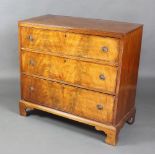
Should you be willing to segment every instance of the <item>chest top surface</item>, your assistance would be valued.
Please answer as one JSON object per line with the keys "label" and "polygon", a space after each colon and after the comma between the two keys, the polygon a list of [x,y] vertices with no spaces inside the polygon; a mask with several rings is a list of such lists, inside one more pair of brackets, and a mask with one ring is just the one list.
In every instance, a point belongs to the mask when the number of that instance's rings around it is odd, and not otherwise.
{"label": "chest top surface", "polygon": [[133,23],[122,22],[107,20],[97,19],[93,19],[77,17],[62,16],[54,15],[44,15],[42,16],[36,17],[20,21],[19,22],[19,26],[26,26],[42,28],[58,30],[63,30],[73,32],[89,34],[96,35],[104,35],[112,37],[120,38],[129,33],[142,26],[141,24],[137,24]]}

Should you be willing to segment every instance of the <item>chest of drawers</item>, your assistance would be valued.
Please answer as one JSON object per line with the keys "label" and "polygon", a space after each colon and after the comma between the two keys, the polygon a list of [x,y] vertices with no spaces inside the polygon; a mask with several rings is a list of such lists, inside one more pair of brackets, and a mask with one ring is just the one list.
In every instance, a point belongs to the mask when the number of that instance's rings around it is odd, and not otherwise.
{"label": "chest of drawers", "polygon": [[105,143],[115,145],[117,141],[119,132],[126,121],[130,124],[134,123],[135,113],[135,100],[139,61],[143,26],[139,24],[135,24],[95,19],[90,19],[51,15],[42,16],[33,18],[27,20],[19,21],[19,43],[20,65],[21,93],[21,99],[19,103],[20,114],[26,117],[28,110],[37,109],[93,126],[98,130],[103,131],[106,135]]}

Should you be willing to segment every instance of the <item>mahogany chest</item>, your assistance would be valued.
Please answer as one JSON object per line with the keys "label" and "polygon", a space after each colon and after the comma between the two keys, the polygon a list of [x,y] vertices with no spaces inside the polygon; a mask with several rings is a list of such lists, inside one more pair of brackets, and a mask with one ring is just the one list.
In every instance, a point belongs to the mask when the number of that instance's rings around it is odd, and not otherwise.
{"label": "mahogany chest", "polygon": [[135,114],[135,101],[138,72],[142,35],[143,25],[105,20],[51,15],[42,16],[33,18],[27,20],[19,21],[19,43],[20,65],[21,95],[21,99],[19,103],[20,114],[23,116],[27,115],[28,110],[38,109],[50,113],[93,126],[98,130],[102,131],[107,135],[105,141],[106,143],[115,145],[117,141],[119,132],[125,122],[131,124],[134,122]]}

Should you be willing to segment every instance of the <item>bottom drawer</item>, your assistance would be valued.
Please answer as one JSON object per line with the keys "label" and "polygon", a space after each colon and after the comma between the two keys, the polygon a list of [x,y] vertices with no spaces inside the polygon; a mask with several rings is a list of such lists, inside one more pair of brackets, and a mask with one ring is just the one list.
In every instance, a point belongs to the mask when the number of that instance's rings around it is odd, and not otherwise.
{"label": "bottom drawer", "polygon": [[111,123],[113,118],[114,98],[113,96],[87,90],[70,86],[57,83],[29,76],[23,75],[22,76],[22,99],[30,102],[44,106],[62,111],[82,117],[96,121],[101,122],[106,122]]}

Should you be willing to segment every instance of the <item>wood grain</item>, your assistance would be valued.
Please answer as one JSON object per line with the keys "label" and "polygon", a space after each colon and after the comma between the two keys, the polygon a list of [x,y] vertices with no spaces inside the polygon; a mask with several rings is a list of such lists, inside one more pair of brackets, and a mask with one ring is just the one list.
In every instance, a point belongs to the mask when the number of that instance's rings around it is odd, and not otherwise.
{"label": "wood grain", "polygon": [[90,125],[94,126],[97,130],[102,131],[107,135],[105,141],[107,143],[113,145],[117,144],[119,131],[123,127],[125,122],[132,124],[134,123],[136,109],[135,104],[136,90],[138,74],[138,70],[140,55],[143,25],[139,24],[136,24],[95,19],[89,19],[50,15],[43,16],[21,21],[19,23],[19,45],[20,65],[21,87],[21,99],[19,103],[19,108],[21,116],[27,116],[27,109],[37,109]]}
{"label": "wood grain", "polygon": [[23,116],[28,116],[26,115],[25,114],[26,110],[29,109],[36,109],[44,111],[52,114],[66,118],[83,123],[87,124],[88,125],[94,126],[97,129],[95,130],[103,131],[106,135],[105,142],[108,144],[112,145],[116,145],[118,139],[118,135],[119,131],[118,128],[110,125],[104,124],[106,123],[101,123],[94,121],[92,121],[92,120],[81,117],[71,114],[50,108],[43,106],[35,104],[31,102],[23,101],[25,100],[20,100],[19,104],[20,106],[20,114]]}
{"label": "wood grain", "polygon": [[[104,95],[104,94],[86,90],[60,84],[55,82],[51,82],[37,78],[36,78],[29,76],[22,75],[22,98],[23,100],[38,104],[47,107],[66,112],[79,116],[93,120],[99,122],[104,122],[111,123],[113,119],[113,117],[114,97],[109,95]],[[97,105],[102,105],[104,109],[99,109],[98,110]]]}
{"label": "wood grain", "polygon": [[113,21],[109,20],[98,19],[94,19],[75,17],[64,16],[52,15],[43,15],[45,16],[35,17],[30,19],[19,21],[19,26],[29,27],[33,27],[37,28],[53,30],[62,31],[73,32],[81,34],[87,34],[104,36],[115,37],[120,38],[126,35],[136,29],[142,26],[141,24],[130,23],[124,22]]}
{"label": "wood grain", "polygon": [[[53,53],[57,53],[63,55],[68,55],[77,57],[81,57],[99,60],[102,60],[113,63],[117,63],[118,59],[119,51],[119,39],[110,38],[106,37],[93,36],[80,34],[70,33],[66,33],[59,31],[54,31],[44,30],[32,28],[22,27],[21,30],[22,36],[21,40],[21,44],[22,48],[26,48],[36,50],[43,51],[41,52],[47,51]],[[108,48],[107,52],[102,49],[104,47]],[[29,37],[30,35],[33,39],[34,40],[29,41]]]}
{"label": "wood grain", "polygon": [[134,108],[135,110],[135,104],[136,90],[138,74],[138,71],[140,56],[141,47],[142,35],[143,28],[142,27],[128,35],[122,40],[123,48],[123,52],[122,56],[120,60],[121,61],[121,65],[119,69],[119,72],[121,72],[119,79],[119,83],[117,91],[118,97],[115,112],[116,116],[115,119],[114,124],[118,124],[129,111]]}
{"label": "wood grain", "polygon": [[[116,81],[117,73],[117,68],[115,67],[110,66],[106,65],[105,66],[92,63],[74,60],[62,58],[60,57],[51,56],[43,54],[38,54],[38,53],[22,51],[22,72],[29,74],[32,74],[42,76],[48,78],[54,79],[66,82],[68,82],[68,84],[74,84],[88,88],[94,88],[99,91],[115,94]],[[100,79],[100,75],[104,75],[105,77],[105,81],[104,79]]]}

